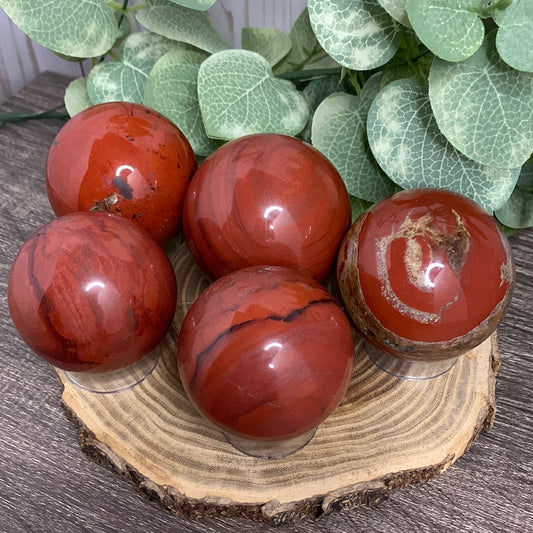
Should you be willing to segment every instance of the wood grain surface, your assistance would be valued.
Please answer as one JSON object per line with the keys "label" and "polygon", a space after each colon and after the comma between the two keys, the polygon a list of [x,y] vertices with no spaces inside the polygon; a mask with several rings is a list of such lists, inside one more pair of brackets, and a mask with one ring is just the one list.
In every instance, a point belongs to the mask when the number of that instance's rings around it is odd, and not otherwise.
{"label": "wood grain surface", "polygon": [[165,246],[173,264],[178,284],[177,308],[172,326],[158,348],[160,360],[154,371],[139,385],[116,394],[95,394],[74,385],[65,372],[56,370],[65,388],[62,398],[66,413],[79,428],[81,448],[97,461],[132,479],[139,489],[176,514],[196,518],[224,516],[245,517],[277,525],[292,523],[383,500],[393,489],[427,481],[439,475],[464,454],[482,430],[492,427],[495,410],[495,383],[500,361],[495,335],[460,357],[451,370],[432,380],[404,380],[388,375],[370,361],[361,338],[356,342],[353,371],[349,388],[341,404],[319,427],[311,441],[300,451],[281,459],[261,460],[236,451],[217,429],[200,416],[189,400],[180,382],[176,361],[178,335],[187,312],[210,282],[197,266],[182,237],[178,236]]}
{"label": "wood grain surface", "polygon": [[[97,464],[81,451],[75,426],[65,417],[61,407],[62,386],[51,368],[33,355],[16,334],[8,315],[5,293],[8,269],[19,247],[38,226],[54,218],[45,195],[43,169],[48,147],[61,125],[59,120],[12,125],[0,130],[0,285],[0,532],[34,532],[242,532],[271,531],[272,526],[241,518],[215,518],[191,520],[175,516],[138,493],[132,482]],[[511,307],[498,332],[499,346],[502,363],[496,386],[497,414],[491,432],[481,434],[469,452],[440,476],[424,484],[399,489],[379,505],[335,512],[316,521],[306,520],[290,526],[280,526],[274,530],[300,533],[323,532],[533,532],[532,489],[533,410],[531,406],[533,358],[533,270],[532,266],[533,230],[521,231],[511,239],[517,267],[517,285]],[[0,107],[0,111],[45,109],[60,103],[67,80],[57,75],[43,75]]]}

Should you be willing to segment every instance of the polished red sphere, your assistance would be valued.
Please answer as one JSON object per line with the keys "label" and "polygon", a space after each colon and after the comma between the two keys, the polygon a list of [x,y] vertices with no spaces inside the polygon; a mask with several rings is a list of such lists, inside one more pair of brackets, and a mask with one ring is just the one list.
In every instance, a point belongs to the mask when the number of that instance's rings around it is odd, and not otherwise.
{"label": "polished red sphere", "polygon": [[345,186],[333,165],[317,150],[298,139],[278,134],[256,134],[234,140],[221,147],[206,159],[195,174],[187,193],[184,211],[184,232],[190,249],[197,262],[210,277],[217,278],[235,270],[255,265],[279,265],[306,271],[317,280],[324,280],[330,272],[339,245],[350,224],[351,210]]}
{"label": "polished red sphere", "polygon": [[240,270],[219,279],[204,291],[190,309],[180,330],[178,348],[178,366],[183,385],[193,403],[203,415],[226,433],[251,440],[278,441],[300,436],[314,428],[324,420],[344,398],[351,376],[354,349],[352,332],[347,318],[335,299],[317,282],[304,273],[282,267],[258,266]]}
{"label": "polished red sphere", "polygon": [[195,156],[187,139],[173,123],[158,113],[140,104],[121,102],[110,102],[93,106],[72,117],[60,130],[50,148],[46,164],[46,185],[48,197],[55,214],[59,216],[78,211],[96,210],[122,216],[136,222],[149,232],[155,240],[162,243],[174,236],[181,228],[184,195],[189,181],[197,167]]}
{"label": "polished red sphere", "polygon": [[374,205],[354,223],[341,245],[337,263],[337,280],[347,311],[364,337],[378,348],[393,355],[410,360],[436,360],[452,358],[479,344],[491,334],[504,314],[510,302],[514,280],[514,267],[509,243],[492,218],[475,203],[463,196],[448,191],[432,189],[416,189],[398,193]]}
{"label": "polished red sphere", "polygon": [[22,338],[34,352],[55,366],[70,371],[104,372],[128,366],[153,350],[163,338],[172,321],[176,305],[176,279],[172,265],[160,246],[143,230],[128,220],[102,213],[80,212],[61,217],[41,227],[22,246],[11,267],[7,290],[9,310],[14,324]]}

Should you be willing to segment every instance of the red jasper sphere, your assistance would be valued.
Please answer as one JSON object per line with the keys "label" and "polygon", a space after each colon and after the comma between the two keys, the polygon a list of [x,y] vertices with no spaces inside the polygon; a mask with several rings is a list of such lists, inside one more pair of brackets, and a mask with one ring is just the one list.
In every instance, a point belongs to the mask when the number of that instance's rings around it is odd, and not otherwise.
{"label": "red jasper sphere", "polygon": [[353,224],[340,248],[337,264],[337,280],[347,311],[364,337],[378,348],[393,355],[410,360],[438,360],[452,358],[478,345],[492,333],[508,307],[514,281],[514,267],[509,243],[490,216],[471,200],[455,193],[433,189],[416,189],[398,193],[374,205]]}
{"label": "red jasper sphere", "polygon": [[202,414],[226,433],[253,440],[278,441],[299,436],[313,429],[325,419],[343,399],[351,376],[354,349],[352,332],[347,318],[335,299],[317,282],[304,273],[282,267],[256,266],[240,270],[219,279],[204,291],[190,309],[182,325],[178,346],[178,364],[181,380],[190,398]]}
{"label": "red jasper sphere", "polygon": [[330,272],[340,243],[350,224],[351,212],[346,188],[334,166],[319,152],[309,145],[295,138],[277,134],[256,134],[234,140],[221,147],[206,159],[195,174],[187,193],[184,211],[184,232],[190,249],[197,262],[210,277],[216,278],[241,268],[256,265],[280,265],[305,271],[318,280],[324,280]]}
{"label": "red jasper sphere", "polygon": [[121,102],[111,102],[96,105],[80,112],[69,120],[58,133],[49,151],[46,164],[46,185],[48,197],[55,214],[59,216],[78,211],[96,210],[122,216],[136,222],[145,229],[160,243],[167,241],[181,229],[184,196],[189,181],[197,167],[193,151],[187,139],[173,123],[158,113],[140,104]]}
{"label": "red jasper sphere", "polygon": [[58,218],[37,230],[22,246],[11,267],[7,289],[9,310],[14,324],[23,339],[34,352],[55,366],[67,370],[79,372],[104,372],[128,366],[153,350],[163,338],[173,318],[176,304],[176,280],[172,265],[160,246],[143,230],[128,220],[102,213],[80,212]]}

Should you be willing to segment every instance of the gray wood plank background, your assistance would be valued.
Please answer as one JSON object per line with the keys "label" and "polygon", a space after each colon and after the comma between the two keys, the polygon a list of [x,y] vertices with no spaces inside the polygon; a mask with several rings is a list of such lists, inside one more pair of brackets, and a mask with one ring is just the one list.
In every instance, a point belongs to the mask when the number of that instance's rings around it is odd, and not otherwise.
{"label": "gray wood plank background", "polygon": [[[62,122],[54,120],[11,125],[0,130],[0,529],[4,533],[38,532],[77,533],[165,533],[186,531],[207,533],[272,531],[268,525],[237,519],[216,519],[189,521],[172,515],[139,495],[132,484],[93,462],[80,451],[74,427],[66,419],[60,407],[61,387],[50,367],[34,356],[17,335],[7,313],[6,284],[9,267],[18,249],[34,230],[54,217],[45,194],[43,170],[48,149]],[[320,519],[277,528],[281,532],[305,533],[318,532],[346,533],[351,532],[525,533],[533,530],[532,486],[533,412],[531,401],[533,390],[533,269],[532,264],[533,230],[519,232],[511,240],[517,266],[517,285],[512,305],[499,330],[502,365],[497,384],[498,412],[493,430],[480,436],[469,452],[439,477],[427,483],[398,490],[377,507],[340,510]],[[40,76],[19,94],[10,98],[0,108],[0,112],[24,109],[41,110],[60,104],[68,79],[52,74]]]}

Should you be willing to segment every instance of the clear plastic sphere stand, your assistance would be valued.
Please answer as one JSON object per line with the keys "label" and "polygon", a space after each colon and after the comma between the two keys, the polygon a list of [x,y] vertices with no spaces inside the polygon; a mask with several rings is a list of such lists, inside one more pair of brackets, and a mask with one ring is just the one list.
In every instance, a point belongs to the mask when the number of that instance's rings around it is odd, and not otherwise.
{"label": "clear plastic sphere stand", "polygon": [[370,360],[381,370],[392,376],[408,380],[426,380],[436,378],[448,372],[456,364],[458,357],[434,361],[410,361],[392,356],[365,342],[365,348]]}
{"label": "clear plastic sphere stand", "polygon": [[109,372],[101,373],[73,372],[69,371],[65,372],[68,379],[75,385],[80,388],[93,393],[102,394],[107,394],[116,393],[128,390],[142,383],[147,377],[153,373],[160,359],[160,349],[158,347],[138,361],[125,368]]}
{"label": "clear plastic sphere stand", "polygon": [[280,459],[288,456],[300,450],[308,444],[316,433],[316,428],[315,428],[295,438],[279,441],[262,441],[246,439],[225,433],[223,433],[227,441],[237,450],[249,456],[266,459]]}

